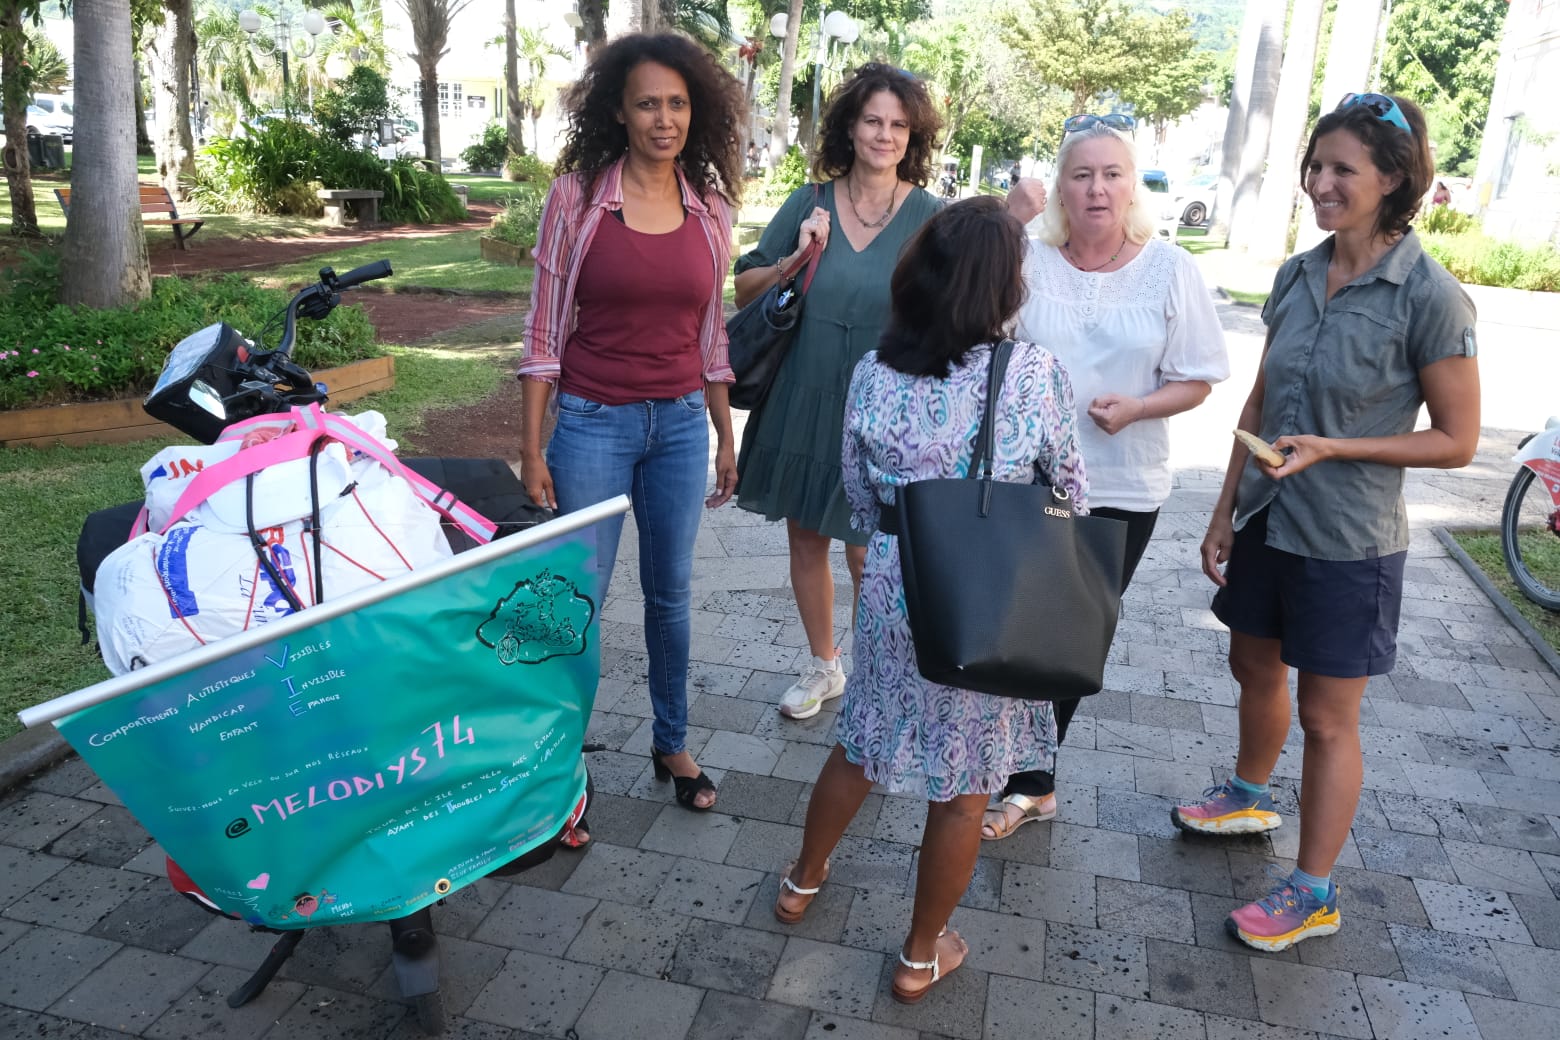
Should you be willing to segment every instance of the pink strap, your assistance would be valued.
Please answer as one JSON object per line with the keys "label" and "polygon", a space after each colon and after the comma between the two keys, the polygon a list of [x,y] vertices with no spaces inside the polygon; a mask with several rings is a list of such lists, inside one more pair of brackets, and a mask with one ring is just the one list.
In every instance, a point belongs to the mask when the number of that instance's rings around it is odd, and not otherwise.
{"label": "pink strap", "polygon": [[300,415],[300,426],[327,431],[332,438],[363,454],[376,460],[387,469],[407,482],[421,500],[444,516],[479,543],[485,544],[491,541],[497,530],[497,525],[461,501],[452,493],[440,487],[408,468],[381,442],[339,416],[323,412],[316,403],[305,409],[295,409]]}
{"label": "pink strap", "polygon": [[291,433],[242,450],[223,462],[204,468],[189,482],[171,510],[168,520],[159,533],[165,533],[176,523],[221,489],[269,466],[306,457],[320,434],[313,430],[299,429]]}
{"label": "pink strap", "polygon": [[201,470],[186,487],[173,508],[161,534],[225,486],[275,464],[305,458],[318,438],[327,437],[375,460],[408,483],[420,499],[482,545],[492,541],[498,526],[451,494],[406,467],[384,444],[339,416],[327,413],[316,403],[304,408],[294,408],[290,414],[294,432],[240,450],[232,458]]}

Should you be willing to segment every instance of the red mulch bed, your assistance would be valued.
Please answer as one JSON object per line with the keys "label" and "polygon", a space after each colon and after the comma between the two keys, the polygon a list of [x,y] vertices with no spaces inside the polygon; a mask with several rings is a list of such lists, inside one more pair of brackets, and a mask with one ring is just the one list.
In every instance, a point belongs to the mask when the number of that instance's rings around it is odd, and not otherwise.
{"label": "red mulch bed", "polygon": [[[498,208],[490,204],[472,203],[470,217],[463,222],[430,227],[415,225],[327,228],[308,238],[261,236],[238,238],[195,238],[184,252],[152,235],[151,261],[154,274],[189,274],[209,272],[257,270],[356,245],[393,238],[424,238],[485,227]],[[497,457],[516,462],[520,452],[520,394],[517,380],[504,378],[496,392],[485,399],[426,413],[421,433],[398,436],[407,453],[434,456]],[[514,312],[528,305],[524,296],[469,295],[424,291],[384,292],[370,288],[355,291],[350,299],[365,310],[383,343],[406,344],[428,340],[442,333]]]}

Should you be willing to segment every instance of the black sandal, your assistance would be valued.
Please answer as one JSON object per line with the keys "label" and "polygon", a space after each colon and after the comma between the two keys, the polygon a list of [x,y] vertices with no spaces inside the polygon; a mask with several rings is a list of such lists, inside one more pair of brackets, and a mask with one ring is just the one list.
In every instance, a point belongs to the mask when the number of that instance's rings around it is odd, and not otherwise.
{"label": "black sandal", "polygon": [[713,808],[715,803],[704,806],[698,805],[695,799],[703,790],[716,791],[716,786],[702,770],[696,777],[690,778],[674,774],[663,760],[667,755],[652,747],[651,755],[655,777],[659,782],[674,781],[676,801],[684,807],[692,811],[705,812]]}

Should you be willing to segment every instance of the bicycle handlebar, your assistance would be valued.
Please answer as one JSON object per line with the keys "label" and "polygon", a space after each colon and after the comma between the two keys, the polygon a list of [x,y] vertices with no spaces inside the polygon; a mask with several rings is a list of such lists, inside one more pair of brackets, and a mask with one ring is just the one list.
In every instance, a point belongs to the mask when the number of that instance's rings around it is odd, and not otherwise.
{"label": "bicycle handlebar", "polygon": [[386,260],[381,260],[360,266],[336,277],[335,288],[339,290],[350,288],[369,281],[391,276],[393,272],[390,262]]}
{"label": "bicycle handlebar", "polygon": [[284,328],[276,347],[259,356],[289,355],[295,338],[296,318],[299,313],[314,320],[322,320],[340,303],[340,291],[374,280],[392,275],[393,271],[389,260],[379,260],[350,270],[339,277],[330,266],[320,269],[318,282],[302,290],[290,301],[285,310]]}

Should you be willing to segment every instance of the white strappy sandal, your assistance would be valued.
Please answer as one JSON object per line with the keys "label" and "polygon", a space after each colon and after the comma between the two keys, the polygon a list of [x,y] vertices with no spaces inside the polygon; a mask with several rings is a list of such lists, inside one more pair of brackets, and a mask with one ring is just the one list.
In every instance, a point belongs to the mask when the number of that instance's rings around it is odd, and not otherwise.
{"label": "white strappy sandal", "polygon": [[796,924],[801,921],[812,901],[821,889],[822,884],[826,882],[831,864],[826,860],[824,867],[824,874],[819,886],[810,888],[799,887],[791,880],[790,873],[796,867],[794,862],[788,866],[780,881],[781,894],[787,889],[795,895],[808,897],[806,901],[797,910],[789,910],[782,906],[778,897],[774,909],[774,916],[783,923]]}
{"label": "white strappy sandal", "polygon": [[[940,968],[940,955],[935,955],[931,961],[920,962],[909,960],[905,955],[902,947],[898,958],[901,965],[912,970],[931,970],[932,978],[925,986],[912,991],[901,988],[896,982],[892,986],[892,996],[896,1001],[906,1004],[915,1004],[924,998],[927,994],[943,977]],[[945,929],[938,936],[939,940],[950,933]],[[956,933],[952,933],[959,941],[964,942]]]}

